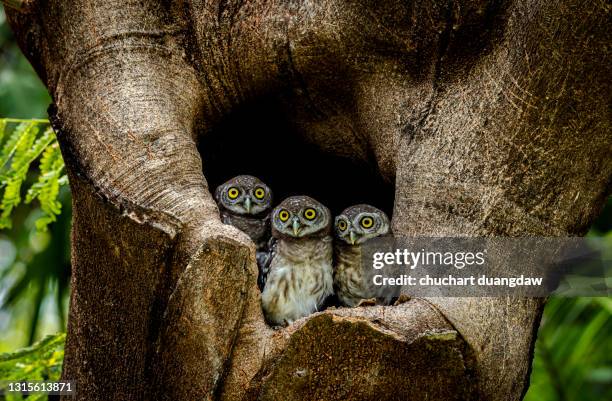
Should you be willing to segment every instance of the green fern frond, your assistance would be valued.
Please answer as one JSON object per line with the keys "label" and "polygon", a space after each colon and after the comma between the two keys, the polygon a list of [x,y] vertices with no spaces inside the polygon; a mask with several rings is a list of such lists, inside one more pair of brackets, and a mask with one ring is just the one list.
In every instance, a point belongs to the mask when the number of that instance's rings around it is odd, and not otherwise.
{"label": "green fern frond", "polygon": [[44,150],[51,146],[54,141],[56,145],[55,135],[52,129],[48,127],[41,136],[37,138],[26,154],[24,162],[29,165],[35,160],[42,154]]}
{"label": "green fern frond", "polygon": [[35,223],[38,230],[45,230],[49,223],[56,222],[56,216],[61,213],[61,203],[57,200],[61,184],[62,173],[64,166],[58,144],[56,143],[46,149],[41,162],[39,181],[31,187],[26,198],[26,203],[31,202],[34,198],[38,198],[44,213],[43,217],[39,218]]}
{"label": "green fern frond", "polygon": [[33,145],[37,138],[38,132],[39,134],[39,129],[37,125],[33,123],[28,123],[25,128],[15,147],[14,151],[12,155],[12,169],[16,171],[20,170],[27,165],[28,156],[32,150]]}
{"label": "green fern frond", "polygon": [[9,162],[13,156],[17,152],[17,148],[24,144],[31,136],[30,128],[35,127],[36,123],[20,123],[17,127],[8,138],[6,142],[2,147],[2,149],[0,152],[0,171],[8,168]]}
{"label": "green fern frond", "polygon": [[[37,230],[44,231],[50,223],[54,222],[61,211],[61,203],[57,200],[61,186],[67,185],[67,178],[63,174],[64,164],[55,135],[47,120],[34,120],[0,119],[0,229],[12,227],[11,216],[13,211],[22,201],[22,189],[27,179],[29,183],[28,174],[33,174],[38,176],[35,183],[26,191],[25,203],[29,204],[35,200],[39,201],[43,216],[36,221]],[[32,168],[32,164],[40,158],[37,172]],[[10,124],[18,124],[12,131],[8,128]],[[7,140],[3,143],[3,138],[8,135]]]}
{"label": "green fern frond", "polygon": [[11,228],[12,224],[10,217],[13,210],[20,202],[21,200],[20,192],[23,181],[27,173],[27,169],[23,169],[15,173],[7,182],[4,194],[0,206],[1,213],[0,214],[0,228]]}
{"label": "green fern frond", "polygon": [[62,171],[63,167],[63,163],[56,143],[46,146],[40,161],[39,168],[40,174],[36,183],[28,191],[25,202],[27,204],[31,203],[36,198],[38,198],[45,187],[53,178],[57,174],[56,170]]}

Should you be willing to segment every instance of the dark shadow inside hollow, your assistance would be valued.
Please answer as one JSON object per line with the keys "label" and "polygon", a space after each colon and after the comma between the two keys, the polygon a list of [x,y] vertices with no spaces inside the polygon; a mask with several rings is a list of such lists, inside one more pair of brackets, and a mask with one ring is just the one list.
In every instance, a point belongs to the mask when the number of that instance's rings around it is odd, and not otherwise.
{"label": "dark shadow inside hollow", "polygon": [[360,203],[367,203],[382,209],[390,216],[393,210],[394,196],[394,185],[384,180],[373,163],[358,162],[321,151],[317,146],[307,143],[296,131],[288,115],[274,98],[265,98],[246,105],[225,118],[200,140],[199,149],[203,162],[204,172],[212,192],[220,184],[237,175],[248,174],[256,176],[265,182],[273,191],[275,204],[292,195],[308,195],[328,206],[334,215],[339,214],[346,207]]}

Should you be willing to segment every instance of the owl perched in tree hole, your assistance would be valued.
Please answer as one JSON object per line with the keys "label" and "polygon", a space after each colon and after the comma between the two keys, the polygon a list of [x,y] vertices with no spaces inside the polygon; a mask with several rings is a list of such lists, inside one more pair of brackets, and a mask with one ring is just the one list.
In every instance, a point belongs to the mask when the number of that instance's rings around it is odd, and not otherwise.
{"label": "owl perched in tree hole", "polygon": [[267,275],[262,296],[262,306],[268,323],[279,326],[289,324],[320,309],[326,300],[333,292],[332,262],[333,250],[331,232],[331,214],[327,207],[307,196],[295,196],[286,199],[273,210],[271,220],[273,243],[267,265]]}
{"label": "owl perched in tree hole", "polygon": [[215,194],[215,198],[220,210],[222,222],[235,227],[243,231],[255,242],[257,249],[257,262],[259,266],[259,273],[258,282],[261,290],[263,278],[261,268],[268,254],[267,246],[270,235],[270,211],[272,207],[272,193],[269,187],[256,177],[248,175],[241,175],[233,178],[217,187]]}
{"label": "owl perched in tree hole", "polygon": [[356,306],[363,300],[371,300],[378,297],[378,303],[389,303],[392,297],[390,296],[385,300],[380,299],[381,288],[376,288],[368,279],[369,275],[368,267],[363,266],[361,246],[367,241],[373,238],[389,234],[390,228],[389,219],[384,212],[370,205],[361,204],[346,208],[335,220],[335,234],[338,239],[335,246],[336,264],[334,271],[334,285],[339,301],[346,306]]}

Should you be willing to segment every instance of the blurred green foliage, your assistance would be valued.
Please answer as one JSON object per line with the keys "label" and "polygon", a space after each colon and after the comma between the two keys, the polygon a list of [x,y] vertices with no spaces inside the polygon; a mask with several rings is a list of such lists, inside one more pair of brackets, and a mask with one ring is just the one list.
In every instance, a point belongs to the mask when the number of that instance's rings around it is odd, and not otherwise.
{"label": "blurred green foliage", "polygon": [[537,339],[529,389],[525,398],[526,401],[612,400],[612,300],[608,298],[551,298],[545,308]]}
{"label": "blurred green foliage", "polygon": [[0,302],[0,331],[6,334],[6,338],[0,337],[0,351],[11,350],[18,346],[29,345],[47,333],[65,329],[67,299],[69,291],[70,259],[70,193],[65,188],[60,194],[60,200],[64,207],[64,211],[59,217],[57,222],[51,225],[48,233],[37,230],[35,222],[44,214],[40,209],[22,205],[13,216],[14,226],[11,230],[0,232]]}
{"label": "blurred green foliage", "polygon": [[[11,212],[12,228],[0,230],[0,352],[11,351],[34,342],[49,333],[65,330],[70,263],[69,255],[70,195],[66,188],[60,188],[57,197],[63,208],[57,222],[51,225],[49,232],[40,232],[36,227],[36,222],[50,215],[40,208],[39,201],[28,205],[17,205]],[[50,101],[49,95],[29,64],[16,45],[5,19],[4,10],[0,6],[0,118],[46,118],[46,111]],[[27,196],[25,189],[36,185],[41,177],[35,170],[41,166],[35,161],[28,168],[19,196],[26,200]],[[5,129],[4,139],[0,142],[7,143],[18,124],[11,122]],[[10,163],[0,166],[0,175],[8,176],[9,170],[14,173],[16,169],[9,169],[15,159],[11,156]],[[54,155],[48,155],[49,166],[56,164],[57,146]],[[42,124],[38,138],[46,132],[47,124]],[[57,212],[57,204],[52,202],[47,205]],[[54,196],[46,196],[50,201]]]}
{"label": "blurred green foliage", "polygon": [[[612,400],[612,298],[551,298],[546,305],[538,333],[529,389],[524,401],[547,401]],[[601,256],[604,261],[612,261],[612,198],[609,198],[606,206],[587,236],[601,238],[607,245],[604,250],[609,252]]]}
{"label": "blurred green foliage", "polygon": [[0,117],[37,118],[47,118],[46,110],[51,101],[50,97],[30,65],[16,45],[4,14],[4,9],[0,5]]}
{"label": "blurred green foliage", "polygon": [[[0,232],[0,350],[11,350],[31,343],[45,334],[65,329],[66,298],[68,293],[69,260],[70,200],[68,191],[60,190],[59,199],[64,208],[56,223],[51,224],[49,232],[36,231],[35,221],[45,213],[36,206],[17,207],[13,214],[13,228]],[[608,298],[551,298],[545,309],[536,344],[530,387],[525,397],[526,401],[543,401],[612,400],[612,300]],[[0,117],[42,118],[50,101],[47,92],[15,45],[0,8]],[[57,378],[62,357],[63,335],[48,338],[34,347],[0,356],[0,380],[8,377],[26,379],[45,374],[50,378]],[[612,244],[612,200],[608,204],[589,235],[605,237]]]}
{"label": "blurred green foliage", "polygon": [[[0,354],[0,378],[3,380],[14,381],[37,381],[41,380],[50,381],[55,381],[60,380],[64,351],[65,334],[60,333],[53,335],[49,335],[39,342],[31,346],[12,353],[8,353]],[[6,393],[6,401],[14,401],[27,399],[18,394],[10,394]],[[28,401],[33,400],[46,400],[47,396],[43,394],[35,394],[27,397]],[[0,399],[4,399],[1,395]]]}

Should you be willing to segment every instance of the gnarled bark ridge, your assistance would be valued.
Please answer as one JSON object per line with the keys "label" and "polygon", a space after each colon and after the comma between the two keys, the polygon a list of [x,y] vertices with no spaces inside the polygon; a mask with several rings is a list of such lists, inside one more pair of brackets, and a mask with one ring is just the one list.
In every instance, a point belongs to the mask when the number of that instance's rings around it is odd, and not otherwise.
{"label": "gnarled bark ridge", "polygon": [[[541,1],[456,0],[452,1],[291,1],[30,0],[7,12],[22,49],[48,87],[55,103],[52,116],[69,173],[74,202],[72,295],[64,378],[79,381],[79,399],[260,400],[336,399],[387,400],[519,399],[525,391],[542,300],[497,298],[414,299],[399,306],[325,310],[276,332],[265,325],[261,312],[253,245],[244,234],[221,223],[207,183],[237,167],[232,151],[244,151],[251,132],[219,133],[219,128],[239,111],[266,100],[291,129],[254,136],[262,145],[256,159],[270,164],[269,177],[276,178],[278,192],[289,191],[279,174],[288,167],[272,163],[282,155],[274,141],[296,140],[322,157],[369,166],[386,185],[394,186],[393,229],[400,235],[509,236],[532,235],[558,236],[583,235],[609,193],[612,174],[610,122],[609,53],[605,44],[610,6],[575,0]],[[348,170],[334,167],[316,177],[333,187]],[[209,155],[212,142],[226,150]],[[341,198],[342,192],[328,193],[323,198]]]}

